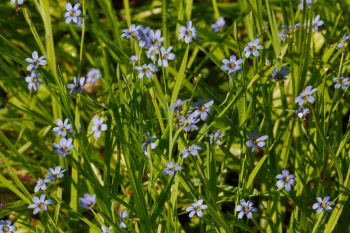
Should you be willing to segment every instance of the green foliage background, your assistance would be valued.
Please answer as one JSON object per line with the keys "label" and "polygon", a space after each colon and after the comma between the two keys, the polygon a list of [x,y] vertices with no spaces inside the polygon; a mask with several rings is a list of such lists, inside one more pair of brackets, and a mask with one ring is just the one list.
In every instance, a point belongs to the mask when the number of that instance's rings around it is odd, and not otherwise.
{"label": "green foliage background", "polygon": [[[334,88],[333,78],[350,72],[348,47],[335,49],[344,33],[349,32],[350,1],[335,1],[317,0],[310,9],[302,11],[297,8],[299,1],[265,0],[213,1],[172,0],[136,1],[82,0],[83,24],[81,28],[64,22],[65,1],[35,0],[26,2],[18,11],[6,1],[0,4],[0,90],[1,95],[0,126],[0,199],[3,204],[0,210],[0,219],[12,219],[20,232],[101,232],[100,225],[113,226],[113,232],[120,232],[118,211],[127,209],[131,216],[125,221],[130,232],[348,232],[350,173],[349,164],[349,92]],[[134,41],[121,38],[121,30],[128,27],[133,23],[161,29],[165,46],[173,46],[177,59],[150,80],[139,80],[129,61],[130,55],[144,53]],[[215,100],[213,113],[197,133],[184,134],[176,125],[176,120],[169,108],[177,98]],[[47,169],[57,165],[68,169],[62,181],[55,185],[49,184],[46,193],[55,201],[48,211],[36,216],[27,207],[31,202],[35,181],[47,174]],[[52,131],[57,118],[68,118],[74,129],[74,152],[64,159],[53,152],[52,143],[57,142]],[[259,58],[246,59],[242,71],[229,78],[221,69],[222,59],[234,54],[242,59],[244,46],[259,37],[265,47]],[[47,57],[48,65],[41,70],[43,83],[37,93],[29,92],[23,78],[27,75],[25,59],[35,50]],[[101,83],[85,94],[70,96],[66,86],[73,81],[73,76],[82,77],[92,67],[100,68],[103,76]],[[298,109],[293,101],[308,84],[317,88],[315,105],[309,105],[311,113],[306,121],[299,119],[294,111]],[[279,33],[282,25],[306,24],[318,14],[325,23],[318,32],[307,31],[305,27],[290,33],[286,41],[281,43]],[[255,129],[269,136],[267,148],[254,154],[246,147],[247,132]],[[287,169],[297,176],[297,185],[292,192],[277,190],[275,177],[283,169]],[[188,45],[177,39],[179,25],[185,25],[187,20],[192,20],[199,33],[199,39]],[[252,200],[258,209],[252,220],[238,220],[234,208],[241,199]],[[317,196],[330,195],[336,204],[332,212],[317,215],[311,207]],[[91,133],[91,120],[95,113],[105,117],[108,129],[100,140],[93,140]],[[189,219],[184,208],[202,197],[208,206],[203,219]],[[146,158],[141,149],[146,131],[157,136],[157,148]],[[97,203],[92,212],[84,210],[79,206],[79,197],[88,192],[97,194]],[[206,148],[196,157],[180,158],[180,151],[192,144],[199,144]],[[279,82],[270,78],[273,68],[286,66],[291,72],[286,81]],[[169,160],[183,165],[184,169],[171,178],[161,173]],[[221,146],[210,145],[208,135],[217,129],[227,134]],[[220,33],[211,32],[210,25],[222,15],[228,23]]]}

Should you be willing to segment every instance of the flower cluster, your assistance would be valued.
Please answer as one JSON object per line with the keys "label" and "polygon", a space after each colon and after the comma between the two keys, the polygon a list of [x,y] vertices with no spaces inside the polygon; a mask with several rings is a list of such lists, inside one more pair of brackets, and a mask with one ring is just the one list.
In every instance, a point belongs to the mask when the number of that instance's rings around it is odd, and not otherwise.
{"label": "flower cluster", "polygon": [[[141,79],[145,76],[149,79],[152,79],[153,75],[159,70],[157,66],[152,63],[156,63],[160,67],[168,68],[169,62],[176,58],[175,54],[171,52],[173,48],[171,45],[167,48],[162,45],[164,39],[161,35],[161,29],[153,30],[148,27],[141,25],[136,26],[135,24],[132,24],[129,29],[123,29],[121,37],[129,39],[130,38],[138,42],[139,46],[146,49],[146,56],[149,60],[140,65],[134,67],[137,72],[138,70],[138,78]],[[135,65],[140,62],[136,55],[130,56],[131,64]]]}
{"label": "flower cluster", "polygon": [[[61,179],[64,175],[65,169],[62,170],[61,166],[56,166],[55,169],[51,168],[48,169],[49,173],[44,179],[40,178],[39,178],[35,187],[34,190],[35,193],[39,192],[40,190],[45,191],[46,191],[47,185],[46,187],[46,183],[53,182],[57,179]],[[40,197],[34,196],[32,200],[35,203],[28,206],[28,208],[30,208],[34,209],[33,214],[36,215],[40,210],[44,210],[44,211],[48,210],[46,205],[50,204],[54,204],[52,200],[45,200],[46,196],[46,194],[41,194]]]}
{"label": "flower cluster", "polygon": [[56,137],[62,136],[63,137],[59,139],[59,143],[54,143],[53,146],[55,150],[55,153],[63,157],[64,157],[73,150],[73,144],[72,146],[73,139],[69,137],[67,138],[66,139],[67,133],[71,133],[73,132],[72,125],[70,124],[68,119],[66,118],[64,121],[60,119],[58,119],[56,120],[57,124],[57,127],[54,127],[53,130],[55,133]]}
{"label": "flower cluster", "polygon": [[214,134],[210,134],[209,136],[210,142],[210,144],[214,144],[215,143],[216,145],[220,145],[221,144],[221,140],[225,135],[223,132],[222,134],[220,130],[217,130]]}
{"label": "flower cluster", "polygon": [[38,71],[39,67],[39,66],[43,66],[47,65],[47,61],[45,60],[45,56],[39,56],[37,51],[33,51],[32,56],[32,58],[26,58],[25,61],[30,64],[27,67],[27,71],[31,72],[30,76],[25,77],[25,80],[28,84],[28,89],[31,91],[38,91],[39,87],[39,83],[40,85],[42,82],[42,80],[38,77],[40,76],[40,72]]}
{"label": "flower cluster", "polygon": [[212,100],[205,102],[201,99],[194,103],[193,104],[191,108],[185,113],[183,109],[184,104],[188,102],[190,100],[187,100],[183,101],[179,99],[175,101],[175,102],[169,109],[174,111],[174,113],[177,117],[178,121],[178,126],[184,128],[182,129],[186,132],[193,131],[197,131],[199,126],[195,125],[201,121],[206,121],[209,115],[212,114],[211,106],[214,104],[214,101]]}
{"label": "flower cluster", "polygon": [[283,31],[279,33],[282,42],[286,42],[284,41],[288,38],[293,38],[294,33],[298,30],[299,30],[302,25],[300,24],[302,23],[297,23],[296,25],[292,25],[286,26],[288,25],[283,25],[280,27],[284,29]]}

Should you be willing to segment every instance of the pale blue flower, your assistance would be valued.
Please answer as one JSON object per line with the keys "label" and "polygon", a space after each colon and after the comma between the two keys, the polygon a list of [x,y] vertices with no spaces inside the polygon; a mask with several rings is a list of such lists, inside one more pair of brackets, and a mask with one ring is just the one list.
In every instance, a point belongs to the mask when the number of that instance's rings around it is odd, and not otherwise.
{"label": "pale blue flower", "polygon": [[191,39],[196,39],[198,38],[197,33],[196,27],[192,26],[192,21],[187,21],[187,27],[181,26],[180,25],[179,31],[180,33],[178,37],[179,39],[183,39],[184,38],[186,44],[188,44],[193,40]]}
{"label": "pale blue flower", "polygon": [[158,70],[154,65],[150,63],[151,64],[145,64],[141,66],[136,66],[135,69],[140,72],[139,73],[138,78],[141,79],[142,79],[145,74],[148,79],[152,79],[153,73],[157,72]]}
{"label": "pale blue flower", "polygon": [[[314,0],[305,0],[305,4],[308,9],[310,9],[312,4],[313,4]],[[298,7],[300,10],[304,10],[304,0],[300,0],[300,2],[298,6]]]}
{"label": "pale blue flower", "polygon": [[345,33],[342,38],[341,41],[342,42],[339,42],[336,48],[338,49],[342,48],[345,44],[350,38],[350,35],[348,35]]}
{"label": "pale blue flower", "polygon": [[123,28],[121,37],[124,38],[131,38],[135,40],[139,39],[138,38],[138,31],[140,28],[140,26],[136,26],[135,24],[131,24],[129,29],[124,29]]}
{"label": "pale blue flower", "polygon": [[62,170],[61,166],[56,166],[55,169],[51,168],[47,169],[49,170],[49,174],[46,176],[46,180],[50,181],[51,182],[55,180],[55,179],[59,179],[63,178],[64,174],[63,174],[66,170],[67,169]]}
{"label": "pale blue flower", "polygon": [[163,171],[163,173],[168,175],[173,176],[176,170],[177,171],[182,170],[182,166],[180,165],[174,165],[174,163],[172,162],[168,162],[167,165],[167,169],[166,167]]}
{"label": "pale blue flower", "polygon": [[324,211],[330,212],[331,210],[332,212],[332,205],[335,205],[335,203],[329,201],[331,197],[329,196],[325,196],[323,200],[321,197],[316,197],[317,203],[313,204],[312,208],[315,209],[316,209],[317,214],[319,214]]}
{"label": "pale blue flower", "polygon": [[39,87],[39,84],[42,84],[42,79],[39,78],[40,73],[38,72],[32,71],[30,76],[26,76],[25,79],[25,80],[28,84],[28,90],[33,91],[38,91]]}
{"label": "pale blue flower", "polygon": [[224,27],[226,23],[223,17],[220,17],[215,23],[211,24],[211,27],[214,32],[218,32]]}
{"label": "pale blue flower", "polygon": [[260,40],[258,39],[257,39],[252,42],[248,42],[248,46],[244,48],[245,56],[247,58],[249,58],[251,54],[255,57],[258,57],[259,55],[259,51],[257,50],[261,50],[265,48],[264,47],[260,45],[259,44]]}
{"label": "pale blue flower", "polygon": [[83,198],[79,198],[80,203],[81,207],[86,208],[84,209],[89,209],[93,208],[96,202],[96,196],[95,194],[91,194],[91,195],[87,193],[85,193]]}
{"label": "pale blue flower", "polygon": [[182,150],[180,154],[181,154],[183,158],[189,157],[187,156],[190,155],[190,154],[194,156],[197,156],[199,154],[198,150],[202,150],[202,147],[201,147],[197,145],[191,145],[189,148]]}
{"label": "pale blue flower", "polygon": [[151,30],[149,31],[147,40],[148,39],[147,43],[149,48],[153,48],[158,49],[161,45],[161,44],[164,40],[163,36],[162,38],[161,35],[161,30],[159,29],[155,30],[157,31]]}
{"label": "pale blue flower", "polygon": [[171,45],[167,50],[162,46],[160,49],[160,53],[161,53],[159,58],[158,61],[158,66],[163,66],[164,68],[168,67],[168,60],[174,60],[175,58],[175,54],[171,53],[171,51],[173,47]]}
{"label": "pale blue flower", "polygon": [[279,32],[280,38],[281,36],[281,41],[284,42],[285,42],[286,38],[287,38],[289,31],[288,30],[284,30],[281,32]]}
{"label": "pale blue flower", "polygon": [[137,28],[137,32],[136,37],[135,39],[139,42],[139,46],[142,48],[145,47],[149,48],[150,46],[148,42],[149,40],[150,34],[152,29],[149,27],[145,27],[141,25],[140,24]]}
{"label": "pale blue flower", "polygon": [[59,144],[55,143],[54,142],[53,146],[55,149],[55,153],[56,153],[61,156],[64,157],[70,152],[73,150],[73,146],[72,143],[73,139],[71,138],[65,139],[67,138],[61,138]]}
{"label": "pale blue flower", "polygon": [[201,120],[195,115],[191,114],[190,113],[186,119],[186,117],[182,115],[178,117],[179,122],[178,123],[180,127],[184,127],[184,131],[187,132],[192,131],[190,130],[198,131],[198,127],[195,125]]}
{"label": "pale blue flower", "polygon": [[104,122],[104,118],[102,117],[98,118],[100,117],[97,116],[93,118],[93,121],[94,125],[92,127],[92,131],[94,134],[94,138],[96,139],[100,138],[101,134],[102,131],[106,131],[107,129],[107,125],[102,122]]}
{"label": "pale blue flower", "polygon": [[138,63],[138,56],[134,55],[133,54],[130,58],[130,64],[134,65]]}
{"label": "pale blue flower", "polygon": [[124,224],[125,218],[127,218],[129,214],[127,210],[123,210],[125,211],[122,211],[119,213],[120,221],[119,227],[122,229],[126,229],[127,227],[125,223]]}
{"label": "pale blue flower", "polygon": [[39,192],[41,190],[45,191],[46,189],[46,183],[50,181],[46,179],[43,179],[39,178],[35,187],[34,190],[35,193]]}
{"label": "pale blue flower", "polygon": [[8,233],[15,232],[17,229],[17,227],[13,225],[12,226],[12,221],[10,220],[0,220],[0,233]]}
{"label": "pale blue flower", "polygon": [[32,56],[32,58],[26,58],[25,61],[29,64],[27,68],[27,71],[36,70],[40,65],[42,66],[47,65],[47,61],[45,60],[45,56],[43,56],[39,57],[37,51],[33,51]]}
{"label": "pale blue flower", "polygon": [[301,107],[300,109],[296,111],[296,113],[300,119],[305,120],[306,120],[307,116],[310,112],[309,108],[307,108]]}
{"label": "pale blue flower", "polygon": [[220,145],[221,143],[221,141],[220,141],[225,135],[223,132],[222,134],[220,130],[218,130],[213,134],[211,134],[209,135],[210,143],[211,144],[217,143],[215,144]]}
{"label": "pale blue flower", "polygon": [[277,79],[275,80],[279,80],[281,81],[286,79],[286,77],[290,72],[287,68],[283,67],[281,69],[275,68],[272,74],[272,78]]}
{"label": "pale blue flower", "polygon": [[[18,4],[16,5],[20,5],[19,6],[23,4],[24,1],[22,0],[11,0],[10,4],[11,3],[13,5]],[[0,229],[1,229],[1,228],[0,227]]]}
{"label": "pale blue flower", "polygon": [[335,83],[334,87],[335,89],[342,88],[342,89],[344,92],[349,84],[349,77],[340,76],[338,79],[338,77],[334,77],[333,80],[334,84]]}
{"label": "pale blue flower", "polygon": [[112,226],[108,227],[104,225],[101,226],[102,233],[111,233],[113,228]]}
{"label": "pale blue flower", "polygon": [[86,76],[87,76],[87,78],[86,82],[89,83],[95,83],[102,78],[101,71],[99,69],[95,68],[91,68],[88,72]]}
{"label": "pale blue flower", "polygon": [[296,103],[300,106],[302,106],[304,104],[305,100],[312,104],[315,100],[312,94],[317,91],[317,88],[312,89],[312,86],[307,86],[305,90],[299,94],[299,96],[295,99],[295,103]]}
{"label": "pale blue flower", "polygon": [[71,88],[70,93],[71,95],[77,93],[81,94],[82,92],[83,94],[83,88],[85,84],[85,77],[81,77],[79,80],[77,77],[74,77],[74,83],[72,84],[68,84],[67,86],[70,90]]}
{"label": "pale blue flower", "polygon": [[186,208],[186,212],[187,211],[191,212],[189,213],[189,217],[192,218],[195,214],[199,217],[202,218],[204,214],[203,215],[203,210],[207,209],[207,205],[204,205],[203,203],[203,199],[199,199],[198,201],[194,203],[190,206]]}
{"label": "pale blue flower", "polygon": [[264,142],[268,139],[268,135],[260,136],[260,133],[257,131],[252,132],[254,133],[248,132],[248,135],[250,138],[251,139],[247,141],[246,144],[247,147],[252,147],[252,152],[255,152],[259,147],[262,148],[266,146],[266,142]]}
{"label": "pale blue flower", "polygon": [[193,104],[194,109],[193,115],[197,117],[198,116],[200,116],[200,118],[203,122],[204,121],[208,118],[208,115],[212,113],[212,111],[210,107],[214,104],[214,100],[210,100],[207,102],[203,102],[202,100],[198,100],[197,102]]}
{"label": "pale blue flower", "polygon": [[174,114],[183,114],[183,105],[187,102],[191,100],[189,99],[182,101],[181,99],[177,99],[172,106],[171,105],[169,109],[174,111]]}
{"label": "pale blue flower", "polygon": [[64,123],[61,119],[57,119],[56,121],[57,123],[57,127],[54,127],[53,130],[55,133],[56,137],[60,136],[65,137],[67,135],[67,131],[68,132],[72,133],[73,131],[71,124],[69,124],[69,121],[67,117],[64,121]]}
{"label": "pale blue flower", "polygon": [[80,4],[78,3],[73,6],[72,5],[71,3],[67,3],[66,6],[67,13],[66,11],[64,15],[66,19],[65,22],[67,24],[68,24],[72,21],[74,22],[72,23],[78,24],[79,19],[81,16]]}
{"label": "pale blue flower", "polygon": [[151,136],[149,132],[147,132],[145,133],[146,137],[143,142],[142,146],[142,150],[147,157],[149,154],[148,149],[149,151],[149,147],[151,149],[155,149],[157,145],[155,142],[157,138],[156,136]]}
{"label": "pale blue flower", "polygon": [[286,30],[283,30],[283,31],[279,33],[281,37],[281,41],[284,42],[289,35],[292,34],[302,26],[301,23],[297,23],[295,26],[291,25],[290,26],[284,25],[283,25],[280,27]]}
{"label": "pale blue flower", "polygon": [[28,208],[34,209],[33,214],[36,215],[40,210],[47,211],[47,209],[48,209],[46,205],[50,205],[54,203],[53,202],[52,200],[45,200],[46,194],[42,194],[39,199],[37,196],[34,196],[32,200],[35,203],[30,205],[29,204]]}
{"label": "pale blue flower", "polygon": [[[324,23],[324,21],[320,20],[320,15],[317,15],[313,21],[312,25],[313,31],[318,31],[318,27],[322,26]],[[309,26],[309,23],[308,24]]]}
{"label": "pale blue flower", "polygon": [[239,212],[238,215],[238,219],[242,219],[245,214],[247,218],[250,219],[253,217],[253,213],[258,211],[257,210],[254,206],[253,208],[253,201],[252,203],[249,199],[247,202],[243,199],[241,200],[240,201],[240,205],[238,205],[235,207],[235,211]]}
{"label": "pale blue flower", "polygon": [[289,174],[289,171],[287,170],[282,170],[282,174],[278,174],[276,177],[278,180],[276,184],[276,186],[280,189],[285,188],[285,189],[288,193],[294,185],[295,187],[296,183],[295,176],[293,174]]}
{"label": "pale blue flower", "polygon": [[151,59],[154,64],[157,59],[157,55],[159,54],[159,49],[154,47],[150,47],[146,52],[146,54],[147,58]]}
{"label": "pale blue flower", "polygon": [[242,58],[237,60],[236,56],[232,55],[231,57],[230,55],[230,60],[224,59],[222,60],[223,66],[221,66],[221,70],[226,72],[227,70],[229,76],[233,76],[235,72],[236,71],[240,71],[243,69],[240,66],[243,62]]}

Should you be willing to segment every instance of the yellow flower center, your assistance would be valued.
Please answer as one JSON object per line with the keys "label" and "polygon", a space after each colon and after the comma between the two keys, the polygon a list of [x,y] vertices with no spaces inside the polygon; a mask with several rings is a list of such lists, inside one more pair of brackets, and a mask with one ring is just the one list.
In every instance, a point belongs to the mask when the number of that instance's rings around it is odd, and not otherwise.
{"label": "yellow flower center", "polygon": [[76,16],[76,12],[75,11],[71,11],[71,13],[70,13],[72,17],[75,17]]}
{"label": "yellow flower center", "polygon": [[248,212],[249,211],[249,207],[248,206],[244,206],[243,209],[244,212]]}
{"label": "yellow flower center", "polygon": [[45,205],[42,201],[39,205],[40,208],[43,208]]}
{"label": "yellow flower center", "polygon": [[321,203],[322,208],[325,208],[326,207],[326,203],[324,202]]}
{"label": "yellow flower center", "polygon": [[203,104],[200,108],[201,112],[202,111],[206,110],[206,108]]}
{"label": "yellow flower center", "polygon": [[235,64],[233,63],[232,63],[228,66],[232,69],[236,68],[235,67]]}
{"label": "yellow flower center", "polygon": [[191,36],[192,35],[192,31],[191,30],[187,30],[186,33],[186,35]]}
{"label": "yellow flower center", "polygon": [[284,180],[286,183],[289,182],[289,177],[287,175],[284,179]]}
{"label": "yellow flower center", "polygon": [[249,48],[253,51],[257,50],[256,49],[256,46],[252,46]]}
{"label": "yellow flower center", "polygon": [[5,226],[2,230],[5,232],[9,232],[9,227]]}

